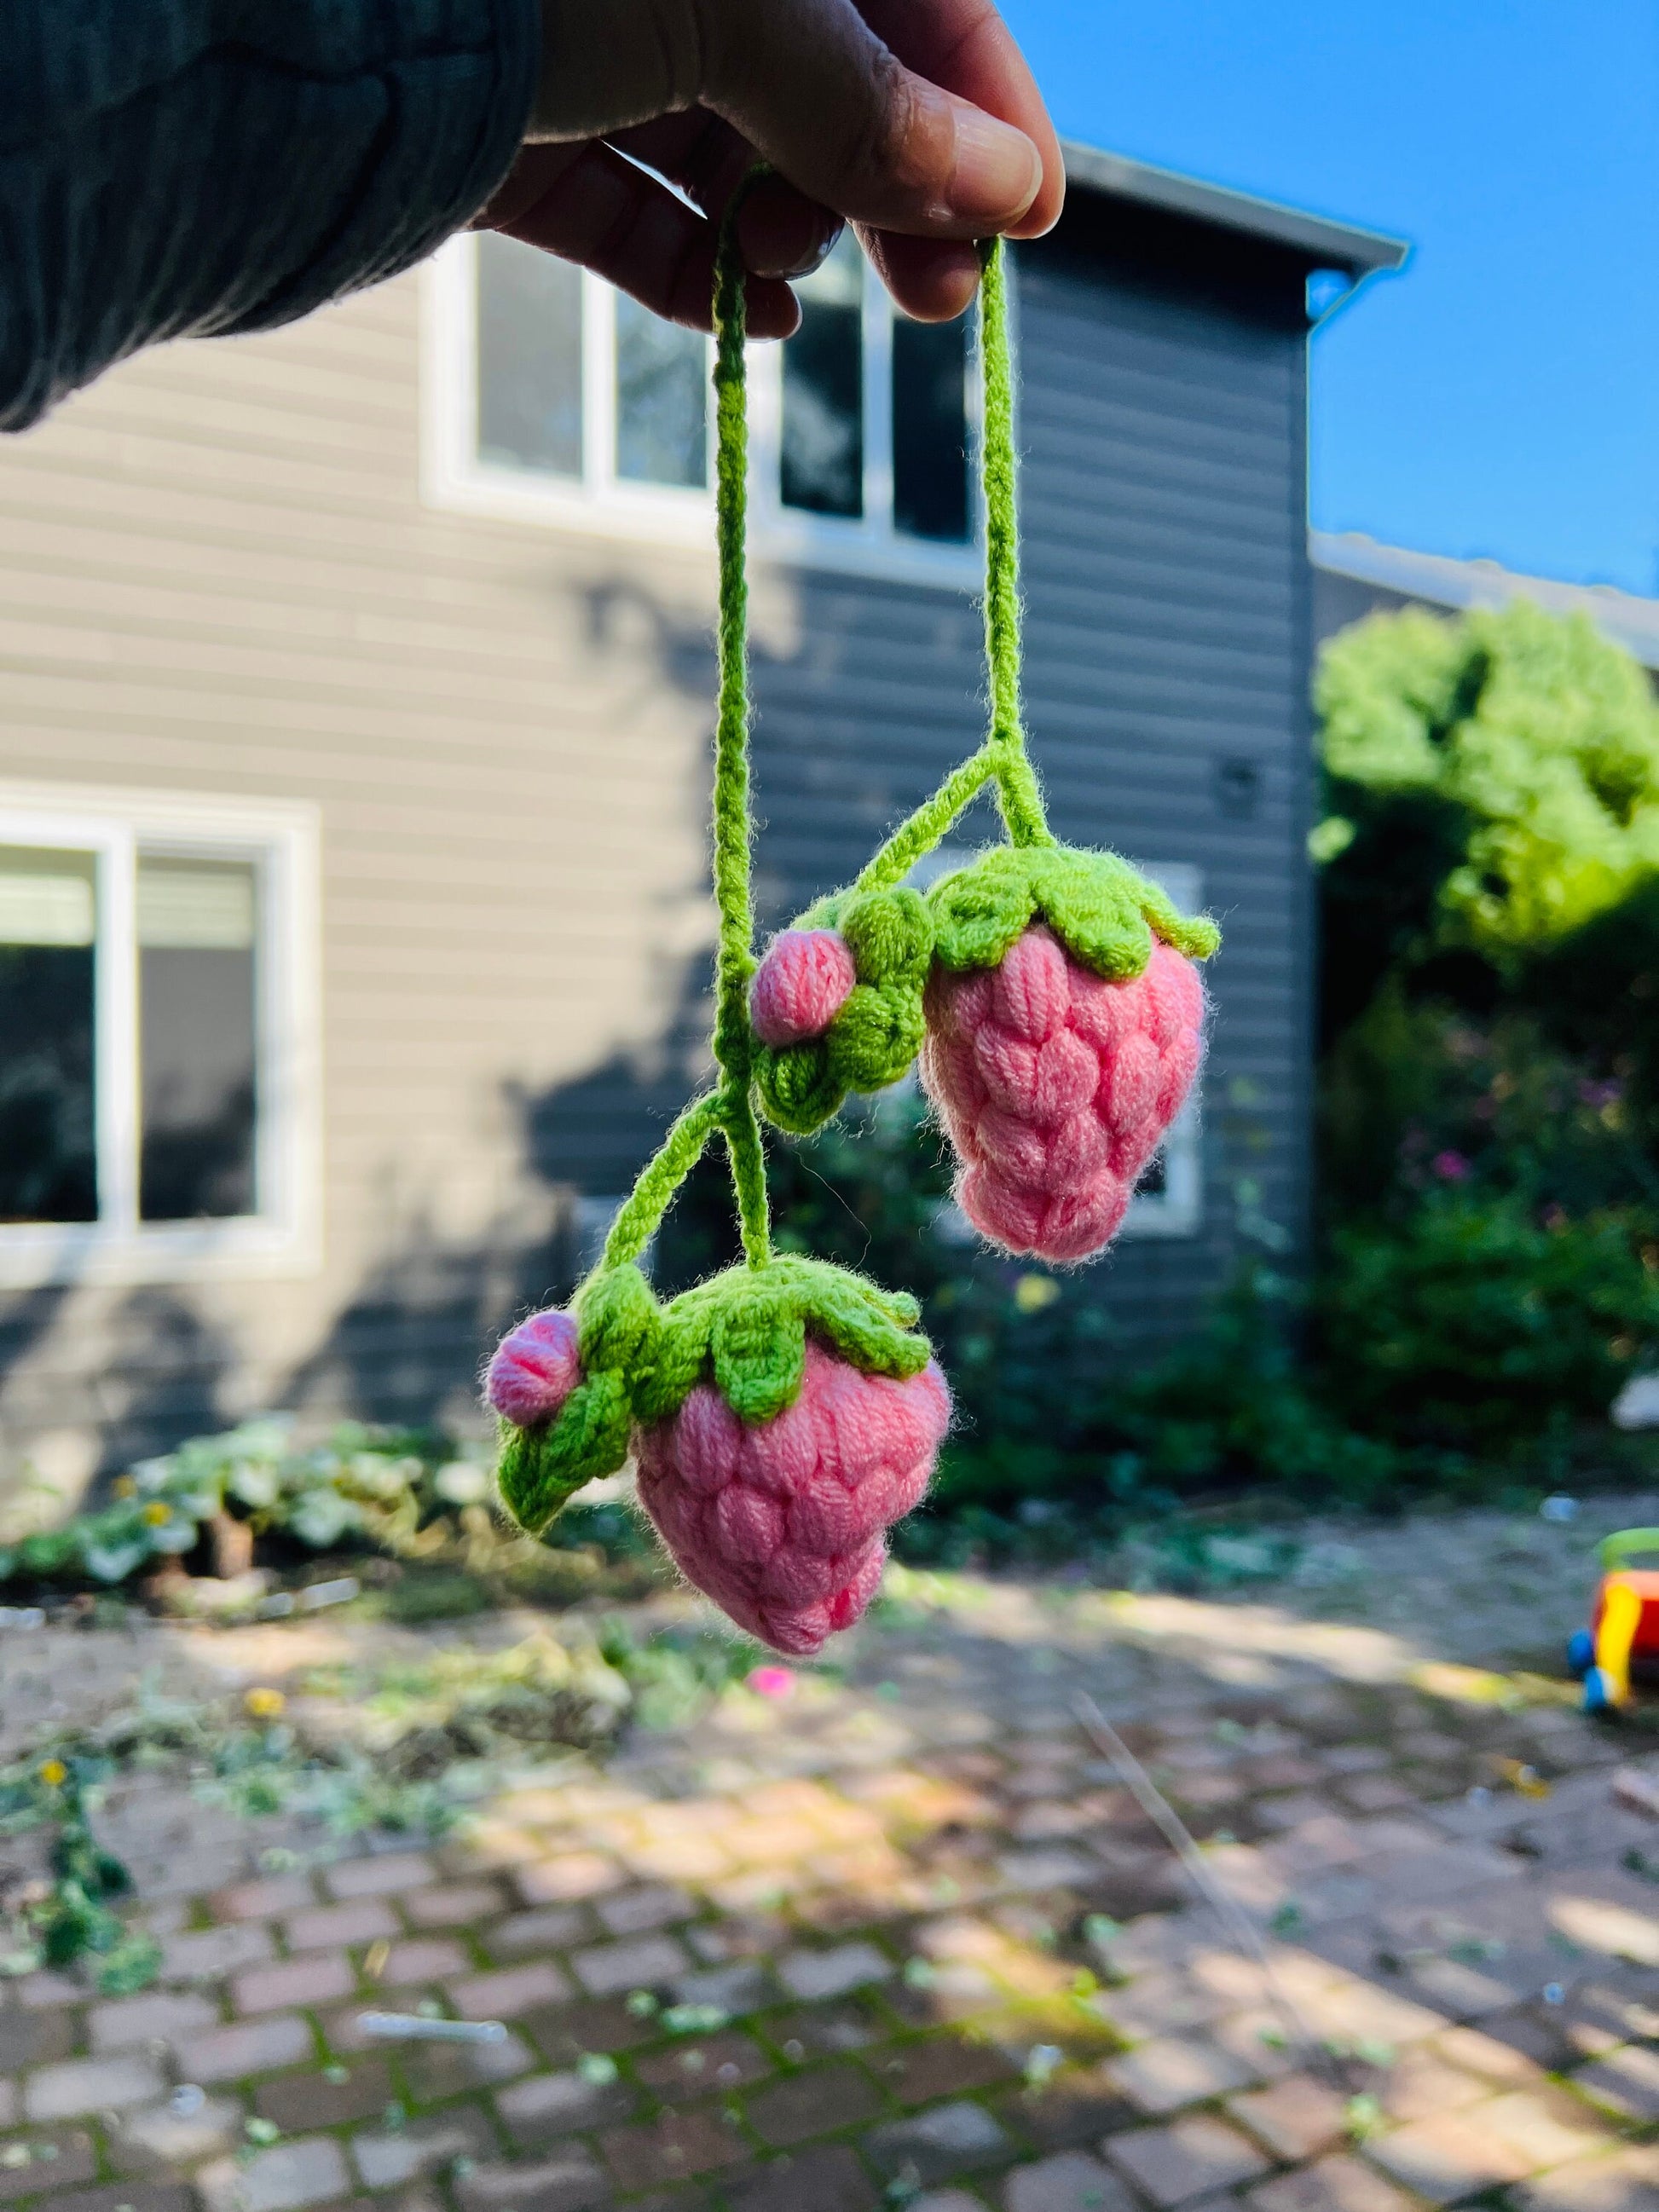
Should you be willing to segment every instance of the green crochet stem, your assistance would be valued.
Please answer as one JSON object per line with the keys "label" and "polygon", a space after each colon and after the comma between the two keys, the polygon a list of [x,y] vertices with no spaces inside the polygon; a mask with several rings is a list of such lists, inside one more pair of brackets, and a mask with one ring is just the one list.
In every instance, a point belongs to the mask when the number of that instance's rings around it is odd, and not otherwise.
{"label": "green crochet stem", "polygon": [[685,1109],[639,1177],[607,1236],[600,1267],[611,1270],[639,1259],[679,1188],[717,1130],[726,1144],[745,1257],[750,1267],[763,1268],[773,1259],[763,1152],[754,1100],[747,992],[753,969],[749,757],[750,708],[747,648],[746,523],[748,471],[745,276],[735,235],[736,221],[747,191],[767,171],[757,167],[734,196],[722,219],[717,246],[714,300],[716,454],[715,507],[719,574],[718,690],[714,799],[714,884],[720,918],[713,1048],[722,1083]]}
{"label": "green crochet stem", "polygon": [[629,1197],[615,1218],[605,1243],[601,1266],[608,1271],[640,1259],[682,1182],[700,1158],[712,1135],[725,1125],[726,1098],[724,1090],[705,1094],[681,1112],[659,1149],[641,1172]]}
{"label": "green crochet stem", "polygon": [[1023,647],[1019,587],[1016,454],[1013,434],[1013,384],[1008,324],[1006,248],[1000,239],[981,245],[980,345],[982,381],[981,463],[986,554],[983,614],[990,700],[990,731],[983,745],[892,834],[856,880],[859,893],[889,888],[901,882],[919,859],[939,844],[960,811],[994,777],[1008,836],[1015,846],[1053,845],[1036,777],[1025,749],[1021,688]]}
{"label": "green crochet stem", "polygon": [[714,875],[720,922],[714,1053],[724,1077],[722,1126],[728,1150],[745,1257],[752,1267],[764,1267],[771,1257],[770,1223],[763,1151],[753,1093],[747,992],[753,969],[750,867],[752,830],[750,805],[746,540],[748,476],[745,274],[736,238],[737,219],[746,192],[765,171],[757,168],[732,198],[722,220],[718,246],[714,317],[716,339],[716,517],[719,577],[719,705],[715,744]]}
{"label": "green crochet stem", "polygon": [[998,238],[981,246],[981,322],[983,403],[981,434],[986,562],[984,623],[991,700],[990,744],[995,749],[999,797],[1011,840],[1017,846],[1052,844],[1036,779],[1025,750],[1021,691],[1022,641],[1019,588],[1016,455],[1013,432],[1013,386],[1008,324],[1006,246]]}
{"label": "green crochet stem", "polygon": [[[723,1080],[681,1114],[614,1221],[600,1264],[607,1271],[638,1259],[678,1188],[717,1129],[726,1142],[747,1264],[763,1269],[773,1260],[763,1150],[754,1098],[748,988],[753,973],[746,550],[748,470],[745,280],[734,230],[744,196],[765,169],[757,168],[732,199],[720,226],[714,291],[719,687],[714,801],[714,879],[720,918],[713,1050]],[[1021,622],[1018,556],[1017,482],[1005,250],[1000,239],[981,246],[981,345],[983,395],[981,446],[986,556],[984,617],[991,722],[986,741],[892,834],[856,881],[859,892],[895,885],[943,838],[957,813],[993,780],[1010,839],[1016,847],[1054,845],[1025,745],[1021,700]]]}

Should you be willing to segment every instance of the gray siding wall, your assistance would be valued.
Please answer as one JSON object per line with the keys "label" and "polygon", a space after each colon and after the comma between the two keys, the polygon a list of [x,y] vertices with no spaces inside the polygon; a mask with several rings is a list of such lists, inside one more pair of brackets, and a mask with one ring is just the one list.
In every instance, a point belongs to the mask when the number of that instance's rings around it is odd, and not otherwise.
{"label": "gray siding wall", "polygon": [[1060,832],[1143,859],[1195,864],[1225,941],[1208,975],[1215,1007],[1203,1101],[1204,1216],[1197,1237],[1125,1243],[1111,1267],[1108,1295],[1152,1329],[1174,1329],[1235,1267],[1239,1220],[1260,1214],[1299,1246],[1305,1237],[1310,1192],[1310,885],[1304,848],[1311,802],[1308,704],[1309,578],[1305,544],[1305,327],[1280,295],[1230,301],[1208,289],[1116,274],[1102,253],[1059,247],[1025,257],[1021,289],[1030,720]]}

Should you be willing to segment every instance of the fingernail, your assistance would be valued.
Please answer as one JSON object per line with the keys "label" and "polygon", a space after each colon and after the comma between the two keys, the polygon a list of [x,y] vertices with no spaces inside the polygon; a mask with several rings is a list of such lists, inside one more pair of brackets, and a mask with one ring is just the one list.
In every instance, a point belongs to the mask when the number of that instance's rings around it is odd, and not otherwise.
{"label": "fingernail", "polygon": [[953,101],[955,133],[954,163],[949,194],[949,211],[956,219],[999,222],[1014,220],[1030,205],[1042,183],[1042,161],[1035,143],[1022,132],[966,102]]}
{"label": "fingernail", "polygon": [[837,221],[827,233],[822,233],[796,258],[792,265],[779,270],[775,273],[785,278],[795,279],[813,274],[823,263],[842,234],[844,225]]}

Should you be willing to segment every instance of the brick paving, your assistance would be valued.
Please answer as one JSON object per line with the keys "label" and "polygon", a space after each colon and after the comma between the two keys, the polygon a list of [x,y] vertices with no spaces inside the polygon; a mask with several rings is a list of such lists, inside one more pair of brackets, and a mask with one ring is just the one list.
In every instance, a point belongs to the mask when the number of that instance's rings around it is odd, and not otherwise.
{"label": "brick paving", "polygon": [[[1536,1589],[1519,1573],[1507,1616],[1487,1607],[1479,1655],[1463,1613],[1422,1581],[1340,1601],[1298,1583],[1233,1602],[1089,1591],[1054,1583],[921,1579],[785,1704],[737,1692],[692,1729],[633,1735],[603,1765],[575,1757],[505,1793],[442,1844],[337,1844],[124,1781],[100,1817],[108,1841],[140,1866],[140,1912],[164,1944],[161,1979],[138,1996],[106,1999],[73,1974],[15,1973],[0,1999],[0,2198],[40,2212],[298,2212],[381,2203],[400,2212],[1411,2212],[1460,2202],[1519,2212],[1657,2212],[1659,2191],[1659,1827],[1614,1793],[1615,1770],[1659,1767],[1652,1733],[1584,1723],[1565,1687],[1507,1668],[1541,1663]],[[206,1687],[285,1679],[351,1644],[349,1627],[213,1632],[147,1626],[131,1634],[47,1632],[0,1640],[0,1706],[21,1676],[67,1711],[100,1680],[155,1663]],[[1073,1700],[1085,1691],[1109,1714],[1205,1845],[1208,1865],[1267,1944],[1271,1975],[1238,1949],[1078,1722]],[[1510,1552],[1534,1564],[1545,1537],[1486,1515],[1439,1526],[1435,1540],[1483,1589]],[[372,2008],[507,2022],[496,2045],[370,2044],[357,2022]],[[39,1852],[28,1837],[0,1845],[0,1868],[27,1880]]]}

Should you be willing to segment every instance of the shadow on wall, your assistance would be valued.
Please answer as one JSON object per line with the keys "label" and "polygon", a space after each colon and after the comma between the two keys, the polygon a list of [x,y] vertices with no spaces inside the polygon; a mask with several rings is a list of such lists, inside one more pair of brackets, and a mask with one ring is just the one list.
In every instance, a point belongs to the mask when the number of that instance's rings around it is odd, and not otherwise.
{"label": "shadow on wall", "polygon": [[228,1380],[235,1370],[235,1349],[231,1340],[184,1296],[167,1287],[144,1286],[123,1294],[94,1318],[101,1354],[95,1370],[76,1361],[77,1337],[64,1314],[76,1287],[68,1285],[30,1294],[9,1311],[0,1340],[0,1378],[33,1361],[20,1388],[8,1393],[6,1430],[23,1439],[18,1455],[21,1470],[0,1495],[0,1506],[31,1527],[52,1521],[58,1504],[73,1506],[101,1479],[175,1445],[185,1436],[224,1424]]}
{"label": "shadow on wall", "polygon": [[[524,1313],[569,1295],[609,1203],[620,1198],[708,1068],[710,956],[702,951],[672,963],[659,1030],[643,1051],[617,1054],[585,1075],[539,1093],[508,1093],[527,1180],[555,1200],[556,1231],[526,1244],[507,1218],[480,1243],[462,1248],[417,1232],[373,1271],[283,1392],[283,1402],[312,1415],[349,1413],[384,1421],[478,1421],[477,1372],[502,1329]],[[965,596],[899,587],[875,594],[866,580],[793,576],[791,638],[772,644],[761,634],[752,642],[757,926],[765,933],[859,870],[884,835],[978,739],[983,709],[977,609]],[[707,708],[715,694],[715,666],[707,623],[675,614],[631,578],[617,574],[586,592],[582,628],[591,652],[635,655],[643,695],[665,685]],[[709,745],[694,789],[700,819],[709,803]],[[988,813],[964,834],[972,842],[993,834]]]}

